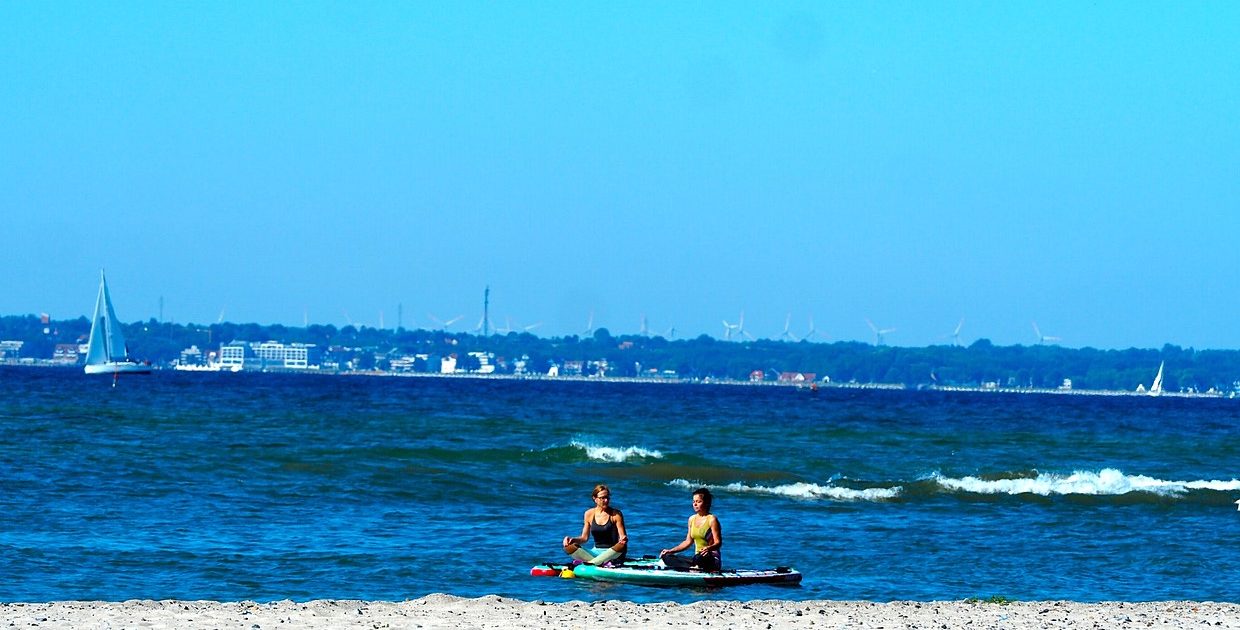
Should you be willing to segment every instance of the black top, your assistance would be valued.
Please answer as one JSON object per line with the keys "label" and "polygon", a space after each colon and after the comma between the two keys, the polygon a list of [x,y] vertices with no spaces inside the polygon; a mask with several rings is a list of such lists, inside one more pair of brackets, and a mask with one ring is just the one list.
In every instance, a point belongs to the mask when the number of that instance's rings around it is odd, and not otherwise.
{"label": "black top", "polygon": [[607,523],[603,525],[599,525],[592,517],[590,523],[590,534],[593,540],[595,548],[609,548],[614,546],[618,543],[619,537],[618,530],[613,519],[609,517]]}

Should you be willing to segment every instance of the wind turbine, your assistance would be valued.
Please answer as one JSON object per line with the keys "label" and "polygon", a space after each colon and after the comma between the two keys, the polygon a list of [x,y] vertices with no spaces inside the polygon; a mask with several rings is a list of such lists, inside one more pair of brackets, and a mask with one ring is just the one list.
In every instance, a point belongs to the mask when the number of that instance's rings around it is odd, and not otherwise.
{"label": "wind turbine", "polygon": [[543,322],[539,322],[522,327],[523,332],[529,332],[541,326]]}
{"label": "wind turbine", "polygon": [[503,328],[496,327],[494,331],[498,334],[505,336],[513,331],[511,324],[510,317],[506,316],[505,319],[505,324]]}
{"label": "wind turbine", "polygon": [[1061,341],[1061,338],[1056,336],[1049,336],[1043,335],[1035,321],[1032,324],[1033,329],[1038,340],[1039,345],[1042,345],[1048,342],[1054,342]]}
{"label": "wind turbine", "polygon": [[785,325],[782,332],[780,335],[780,340],[789,340],[793,342],[801,341],[793,335],[790,331],[791,312],[786,315]]}
{"label": "wind turbine", "polygon": [[643,313],[641,316],[641,322],[639,331],[639,335],[643,337],[650,337],[647,316]]}
{"label": "wind turbine", "polygon": [[464,317],[462,314],[445,321],[440,319],[434,315],[428,313],[428,317],[439,325],[440,329],[446,331],[448,327],[449,327]]}
{"label": "wind turbine", "polygon": [[670,326],[667,330],[663,335],[663,337],[670,340],[670,339],[674,338],[675,334],[675,330],[676,330],[674,326]]}
{"label": "wind turbine", "polygon": [[737,322],[737,331],[739,335],[750,341],[756,341],[753,335],[750,335],[748,330],[745,330],[745,311],[740,311],[740,321]]}
{"label": "wind turbine", "polygon": [[593,324],[594,320],[594,312],[592,309],[589,313],[588,322],[586,327],[582,334],[583,337],[593,336],[595,329]]}
{"label": "wind turbine", "polygon": [[961,319],[950,336],[953,340],[953,345],[957,346],[961,346],[960,337],[960,333],[962,329],[964,322],[964,318]]}
{"label": "wind turbine", "polygon": [[725,329],[724,340],[730,340],[734,334],[750,340],[754,340],[754,338],[749,332],[744,329],[744,310],[740,312],[738,323],[733,324],[724,319],[722,323]]}
{"label": "wind turbine", "polygon": [[882,346],[885,335],[896,331],[896,328],[892,327],[891,328],[879,329],[868,317],[865,321],[869,327],[875,334],[875,346]]}
{"label": "wind turbine", "polygon": [[817,334],[814,324],[812,314],[809,318],[809,328],[806,334],[802,338],[803,341],[808,341]]}

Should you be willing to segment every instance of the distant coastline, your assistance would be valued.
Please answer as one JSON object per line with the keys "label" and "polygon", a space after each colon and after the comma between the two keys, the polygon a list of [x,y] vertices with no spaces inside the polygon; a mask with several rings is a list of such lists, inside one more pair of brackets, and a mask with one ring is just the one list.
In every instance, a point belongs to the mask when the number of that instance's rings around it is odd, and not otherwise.
{"label": "distant coastline", "polygon": [[[969,345],[905,347],[847,341],[722,340],[704,335],[689,339],[670,339],[655,335],[614,335],[602,328],[587,336],[539,337],[528,332],[486,335],[442,330],[310,325],[303,328],[224,323],[202,326],[150,321],[123,325],[131,356],[156,368],[202,371],[294,371],[336,373],[533,378],[547,377],[624,382],[678,382],[868,388],[941,389],[951,391],[1109,395],[1143,395],[1156,386],[1164,396],[1240,397],[1240,350],[1198,350],[1167,345],[1160,349],[1099,350],[1091,348],[1066,348],[1051,344],[997,346],[982,338]],[[0,316],[0,364],[78,366],[86,355],[89,320],[56,320],[31,316]]]}
{"label": "distant coastline", "polygon": [[[690,379],[655,377],[592,376],[570,375],[551,376],[540,374],[420,373],[416,372],[390,372],[374,370],[340,370],[268,368],[261,370],[178,370],[174,368],[156,368],[154,372],[170,372],[225,373],[242,375],[263,374],[277,374],[311,376],[368,377],[462,380],[537,382],[610,383],[628,383],[665,385],[782,388],[812,392],[835,390],[902,391],[952,393],[981,393],[986,394],[1072,396],[1205,399],[1240,399],[1240,394],[1216,392],[1164,392],[1156,396],[1140,391],[1046,388],[940,386],[909,387],[899,383],[847,383],[825,382],[801,383],[782,381],[753,381],[717,378]],[[62,370],[81,370],[80,366],[59,364],[48,361],[40,362],[19,362],[0,359],[0,367],[36,368]]]}

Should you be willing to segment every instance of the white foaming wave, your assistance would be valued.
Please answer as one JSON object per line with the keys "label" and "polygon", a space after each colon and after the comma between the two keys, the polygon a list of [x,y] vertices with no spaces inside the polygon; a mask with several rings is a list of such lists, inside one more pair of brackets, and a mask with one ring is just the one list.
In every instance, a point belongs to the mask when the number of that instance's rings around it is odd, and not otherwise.
{"label": "white foaming wave", "polygon": [[[802,499],[827,499],[845,501],[878,501],[892,499],[900,495],[903,487],[857,489],[800,482],[773,486],[749,485],[737,482],[725,485],[705,485],[708,489],[725,491],[735,493],[750,493],[771,495]],[[667,485],[688,489],[702,488],[702,484],[693,483],[683,479],[670,480]]]}
{"label": "white foaming wave", "polygon": [[1097,472],[1087,471],[1076,471],[1069,475],[1050,473],[1039,473],[1036,477],[1007,479],[985,480],[975,477],[949,478],[936,473],[930,478],[945,489],[981,494],[1034,494],[1043,496],[1056,495],[1121,495],[1133,492],[1146,492],[1166,496],[1176,496],[1195,489],[1228,491],[1240,489],[1240,480],[1234,479],[1227,481],[1214,480],[1174,481],[1163,480],[1143,475],[1125,475],[1121,470],[1105,468]]}
{"label": "white foaming wave", "polygon": [[573,440],[570,445],[585,451],[588,458],[592,460],[613,463],[622,463],[633,457],[640,458],[661,459],[665,456],[660,451],[633,446],[622,448],[594,444]]}

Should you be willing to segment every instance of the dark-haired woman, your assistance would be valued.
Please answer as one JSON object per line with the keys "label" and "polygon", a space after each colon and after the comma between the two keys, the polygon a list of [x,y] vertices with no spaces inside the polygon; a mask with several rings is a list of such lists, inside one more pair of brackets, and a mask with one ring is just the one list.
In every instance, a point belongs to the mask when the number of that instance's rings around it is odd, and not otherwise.
{"label": "dark-haired woman", "polygon": [[[660,557],[667,566],[675,568],[696,568],[706,571],[721,571],[722,565],[720,549],[723,543],[720,521],[711,511],[713,497],[709,489],[703,487],[694,491],[692,503],[694,514],[689,517],[687,535],[684,541],[672,548],[662,550]],[[687,561],[673,555],[690,547],[694,546],[695,552],[693,557]]]}
{"label": "dark-haired woman", "polygon": [[[589,564],[600,565],[610,562],[617,564],[623,561],[627,547],[627,536],[622,512],[610,506],[611,492],[605,484],[599,484],[593,489],[592,496],[596,506],[585,511],[582,532],[578,537],[566,536],[563,540],[563,548],[566,553],[575,558]],[[593,538],[593,546],[590,550],[582,547],[585,543]]]}

